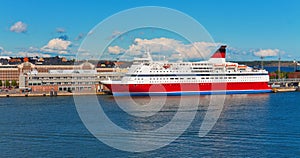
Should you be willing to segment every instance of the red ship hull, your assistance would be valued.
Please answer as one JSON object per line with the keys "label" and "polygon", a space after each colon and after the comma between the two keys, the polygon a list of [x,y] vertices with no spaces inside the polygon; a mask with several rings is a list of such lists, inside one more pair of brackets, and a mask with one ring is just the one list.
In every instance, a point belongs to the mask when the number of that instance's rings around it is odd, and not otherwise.
{"label": "red ship hull", "polygon": [[115,96],[130,95],[199,95],[222,94],[236,94],[259,93],[263,93],[272,92],[267,82],[229,82],[227,83],[174,83],[152,84],[120,84],[116,83],[112,84],[105,84],[111,91]]}

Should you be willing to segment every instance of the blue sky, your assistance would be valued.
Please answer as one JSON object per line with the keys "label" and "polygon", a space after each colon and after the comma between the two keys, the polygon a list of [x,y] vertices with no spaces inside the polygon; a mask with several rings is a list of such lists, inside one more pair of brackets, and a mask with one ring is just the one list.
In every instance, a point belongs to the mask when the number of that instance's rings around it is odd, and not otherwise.
{"label": "blue sky", "polygon": [[[130,0],[91,1],[77,0],[70,1],[52,0],[16,0],[12,1],[8,0],[2,0],[0,3],[0,47],[1,55],[6,55],[11,56],[28,54],[27,55],[43,54],[67,56],[73,56],[81,42],[83,37],[97,24],[108,17],[123,10],[143,6],[158,6],[171,8],[182,12],[192,17],[202,24],[211,35],[216,43],[224,43],[231,47],[234,52],[230,57],[234,60],[258,60],[259,58],[253,54],[257,53],[271,53],[270,60],[278,58],[274,53],[280,52],[283,59],[288,60],[300,59],[300,8],[300,1],[296,0],[283,1],[277,0],[247,0],[243,1],[237,0],[231,0],[223,1],[219,0],[197,1],[164,0],[158,1]],[[58,48],[51,47],[51,42],[59,42],[63,45]],[[21,22],[23,29],[19,27],[12,28],[17,22]],[[57,38],[60,37],[60,40],[52,40]]]}

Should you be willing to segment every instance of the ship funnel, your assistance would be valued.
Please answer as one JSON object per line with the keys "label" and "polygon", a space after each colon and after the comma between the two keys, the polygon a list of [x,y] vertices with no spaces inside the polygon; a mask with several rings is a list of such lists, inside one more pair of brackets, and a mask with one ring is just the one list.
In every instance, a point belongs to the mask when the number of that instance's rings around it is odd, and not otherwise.
{"label": "ship funnel", "polygon": [[226,61],[225,62],[226,54],[226,47],[227,47],[226,45],[222,45],[211,57],[209,60],[211,63],[225,63]]}
{"label": "ship funnel", "polygon": [[211,57],[212,58],[225,58],[226,56],[226,48],[227,46],[226,45],[222,45]]}

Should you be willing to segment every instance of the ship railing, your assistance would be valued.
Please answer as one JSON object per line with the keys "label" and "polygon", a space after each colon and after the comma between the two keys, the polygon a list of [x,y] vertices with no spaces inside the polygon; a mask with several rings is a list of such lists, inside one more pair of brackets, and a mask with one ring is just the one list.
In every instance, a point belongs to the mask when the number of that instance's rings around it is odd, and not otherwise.
{"label": "ship railing", "polygon": [[270,79],[270,82],[274,83],[275,82],[300,82],[300,78],[291,78],[293,79],[289,78],[289,79],[284,78],[282,79]]}

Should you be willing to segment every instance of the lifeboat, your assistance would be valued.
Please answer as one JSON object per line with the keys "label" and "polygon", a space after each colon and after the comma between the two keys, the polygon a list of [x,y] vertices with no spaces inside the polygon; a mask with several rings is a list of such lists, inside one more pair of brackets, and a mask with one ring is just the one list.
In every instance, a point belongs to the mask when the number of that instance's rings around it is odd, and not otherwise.
{"label": "lifeboat", "polygon": [[246,69],[248,67],[245,65],[240,65],[239,64],[238,69]]}
{"label": "lifeboat", "polygon": [[215,67],[225,67],[225,64],[214,64]]}
{"label": "lifeboat", "polygon": [[226,67],[229,68],[234,68],[238,66],[235,64],[226,64]]}

